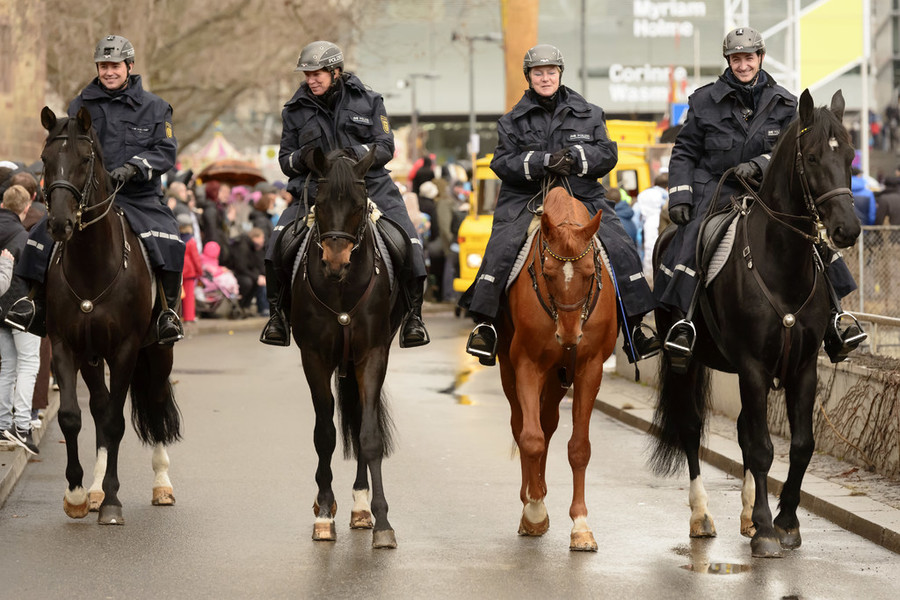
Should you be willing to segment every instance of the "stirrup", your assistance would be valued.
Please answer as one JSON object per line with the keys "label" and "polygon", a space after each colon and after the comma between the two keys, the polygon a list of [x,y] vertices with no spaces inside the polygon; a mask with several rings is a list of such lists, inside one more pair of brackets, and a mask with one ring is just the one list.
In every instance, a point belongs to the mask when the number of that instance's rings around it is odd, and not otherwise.
{"label": "stirrup", "polygon": [[[277,308],[274,305],[270,307],[270,316],[261,333],[259,340],[262,343],[269,345],[283,347],[289,347],[291,343],[290,328],[289,322],[284,318],[284,314]],[[274,339],[270,337],[270,333],[275,328],[272,323],[276,319],[280,320],[282,327],[284,338]]]}
{"label": "stirrup", "polygon": [[[15,301],[10,307],[4,320],[5,324],[19,331],[29,331],[36,314],[36,307],[33,299],[27,295]],[[27,319],[27,323],[21,323],[10,319],[12,314],[23,315],[31,314]],[[15,307],[23,302],[28,308],[24,311],[14,311]]]}
{"label": "stirrup", "polygon": [[[158,343],[163,345],[172,344],[184,338],[184,331],[177,314],[173,309],[168,309],[161,312],[157,320]],[[165,338],[161,337],[161,327],[163,324],[163,319],[167,316],[171,316],[175,318],[171,322],[176,330],[176,334]]]}
{"label": "stirrup", "polygon": [[[825,350],[829,357],[832,363],[836,363],[841,362],[867,338],[867,334],[863,330],[858,321],[852,314],[845,312],[835,313],[829,328],[826,330],[825,341]],[[851,319],[854,323],[846,328],[842,334],[839,321],[845,317]],[[854,326],[859,333],[857,333],[845,339],[843,336]]]}
{"label": "stirrup", "polygon": [[[498,340],[497,332],[492,323],[478,323],[471,333],[468,339],[466,347],[466,352],[479,358],[484,357],[488,359],[496,359]],[[495,338],[491,349],[488,351],[481,349],[472,347],[472,343],[479,330],[484,327],[489,328]]]}
{"label": "stirrup", "polygon": [[[623,348],[628,356],[630,362],[632,362],[632,354],[637,356],[637,360],[643,360],[658,355],[661,349],[661,345],[658,340],[656,331],[649,325],[641,322],[632,327],[631,334],[630,345],[628,339],[625,340],[625,348]],[[650,348],[644,353],[638,354],[635,339],[638,332],[642,334],[644,338],[647,342],[651,342]],[[644,329],[650,332],[650,336],[644,335]],[[629,353],[629,347],[634,352]],[[652,344],[655,339],[656,344]]]}
{"label": "stirrup", "polygon": [[[692,322],[685,319],[681,319],[670,327],[663,345],[667,352],[672,370],[677,373],[682,374],[686,373],[691,360],[697,335],[696,328]],[[677,330],[677,334],[685,333],[689,340],[687,346],[677,343],[674,338]]]}

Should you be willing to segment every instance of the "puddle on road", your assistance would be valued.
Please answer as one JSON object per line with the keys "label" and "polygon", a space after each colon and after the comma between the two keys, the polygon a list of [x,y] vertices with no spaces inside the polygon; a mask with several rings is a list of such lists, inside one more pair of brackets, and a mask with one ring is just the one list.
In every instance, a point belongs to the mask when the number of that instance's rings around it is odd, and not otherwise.
{"label": "puddle on road", "polygon": [[741,573],[749,571],[751,567],[748,565],[736,563],[699,563],[695,564],[684,565],[680,568],[699,573],[719,575],[729,575]]}
{"label": "puddle on road", "polygon": [[464,394],[460,394],[455,391],[468,380],[474,371],[474,369],[470,367],[463,367],[457,374],[452,384],[447,388],[439,391],[442,393],[454,396],[459,404],[464,405],[476,405],[476,401],[471,396]]}

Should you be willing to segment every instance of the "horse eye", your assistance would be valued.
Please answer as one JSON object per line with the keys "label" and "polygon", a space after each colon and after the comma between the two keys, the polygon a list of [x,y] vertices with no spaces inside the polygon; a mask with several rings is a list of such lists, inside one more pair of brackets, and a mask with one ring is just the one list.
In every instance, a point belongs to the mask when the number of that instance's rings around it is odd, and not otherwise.
{"label": "horse eye", "polygon": [[809,155],[808,156],[808,162],[815,164],[817,161],[817,159],[815,155],[811,154]]}

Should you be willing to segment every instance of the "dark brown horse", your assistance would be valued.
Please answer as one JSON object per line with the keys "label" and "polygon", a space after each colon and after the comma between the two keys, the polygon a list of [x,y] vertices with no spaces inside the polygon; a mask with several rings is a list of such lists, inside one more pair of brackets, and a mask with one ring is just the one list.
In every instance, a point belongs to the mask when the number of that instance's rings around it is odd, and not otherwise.
{"label": "dark brown horse", "polygon": [[558,425],[560,403],[570,385],[575,384],[572,410],[573,432],[568,445],[568,455],[573,474],[573,496],[569,514],[574,523],[570,539],[570,550],[597,551],[597,545],[588,524],[585,500],[585,473],[590,457],[589,423],[603,374],[603,362],[612,354],[617,336],[614,287],[608,269],[601,259],[599,241],[594,237],[600,225],[601,212],[591,219],[586,206],[557,186],[546,195],[539,231],[533,239],[525,267],[509,290],[508,304],[498,325],[498,350],[503,388],[510,404],[512,432],[520,453],[522,476],[520,498],[524,506],[519,528],[520,535],[541,536],[549,529],[549,518],[544,502],[547,491],[545,474],[549,442]]}
{"label": "dark brown horse", "polygon": [[[319,460],[316,476],[318,492],[314,506],[315,520],[313,540],[335,541],[336,537],[334,519],[337,506],[332,486],[331,459],[337,444],[331,378],[337,379],[338,411],[342,427],[344,454],[357,459],[357,475],[353,487],[352,528],[373,528],[373,548],[394,548],[398,544],[387,517],[388,507],[383,488],[381,464],[392,448],[390,420],[383,391],[391,342],[399,327],[403,306],[397,299],[397,280],[392,281],[376,242],[371,206],[367,199],[365,175],[374,161],[374,149],[358,162],[337,150],[326,156],[317,148],[314,154],[315,173],[319,182],[315,205],[315,223],[309,232],[308,250],[301,255],[299,268],[292,285],[291,319],[294,338],[300,349],[303,367],[310,389],[316,414],[314,441]],[[369,474],[372,481],[372,496],[369,504]]]}
{"label": "dark brown horse", "polygon": [[[666,355],[660,360],[659,401],[654,421],[660,430],[652,462],[657,473],[673,474],[687,460],[690,479],[691,537],[715,537],[715,527],[707,507],[707,495],[701,480],[698,452],[708,406],[709,380],[707,368],[738,374],[742,409],[737,421],[738,437],[743,454],[744,476],[741,533],[750,537],[753,557],[780,557],[784,548],[797,548],[801,542],[797,513],[801,483],[814,449],[812,419],[817,379],[817,355],[823,339],[831,305],[821,267],[828,258],[823,238],[839,249],[852,246],[860,232],[849,186],[853,146],[841,121],[845,104],[840,91],[833,96],[830,108],[815,108],[808,90],[800,97],[799,116],[780,136],[757,197],[732,200],[740,213],[733,250],[718,275],[706,287],[701,316],[695,320],[697,335],[693,359],[686,373],[674,372]],[[769,389],[783,387],[791,432],[790,471],[780,495],[780,511],[774,521],[769,507],[767,477],[774,455],[767,425],[767,398]],[[662,333],[672,325],[673,314],[658,309],[655,319]],[[655,261],[671,236],[668,229],[657,244]]]}
{"label": "dark brown horse", "polygon": [[[153,466],[156,475],[151,503],[158,505],[174,504],[172,487],[167,474],[169,459],[164,446],[180,439],[180,417],[169,378],[173,362],[173,346],[156,344],[151,338],[154,294],[151,275],[138,239],[114,205],[115,192],[102,161],[102,152],[87,109],[81,108],[75,118],[59,118],[46,106],[41,113],[41,121],[48,134],[42,153],[49,231],[57,245],[47,275],[47,332],[52,344],[53,367],[60,390],[59,424],[65,438],[68,462],[64,510],[70,517],[81,518],[98,505],[100,524],[123,524],[122,507],[117,495],[120,485],[117,471],[119,448],[125,429],[124,407],[127,391],[131,390],[132,422],[142,442],[154,445]],[[83,469],[78,458],[78,434],[81,428],[81,413],[76,393],[76,374],[80,371],[90,393],[90,410],[95,422],[97,460],[90,494],[82,488]],[[104,379],[104,361],[109,367],[110,383],[108,389]]]}

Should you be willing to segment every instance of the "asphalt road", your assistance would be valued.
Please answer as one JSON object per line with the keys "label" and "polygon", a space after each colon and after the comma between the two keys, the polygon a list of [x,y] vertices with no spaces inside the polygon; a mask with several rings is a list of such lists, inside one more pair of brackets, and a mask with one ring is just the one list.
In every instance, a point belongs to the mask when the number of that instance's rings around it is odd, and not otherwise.
{"label": "asphalt road", "polygon": [[[780,559],[751,559],[748,540],[739,536],[740,482],[706,465],[703,474],[720,537],[700,542],[688,539],[687,477],[661,480],[644,467],[645,435],[595,411],[591,432],[593,452],[587,483],[589,521],[600,547],[598,553],[569,552],[571,475],[565,453],[571,422],[565,415],[552,442],[548,470],[550,530],[542,539],[516,536],[520,512],[518,459],[514,456],[507,403],[500,390],[497,369],[480,369],[462,352],[468,324],[444,312],[427,316],[433,344],[413,351],[394,348],[388,382],[398,441],[397,453],[385,462],[385,487],[399,549],[372,550],[370,532],[348,529],[354,465],[336,456],[334,485],[339,499],[336,543],[312,542],[315,454],[312,442],[313,413],[297,350],[261,346],[254,330],[199,335],[176,345],[177,394],[184,418],[184,441],[170,449],[176,506],[151,507],[151,452],[128,430],[119,467],[126,525],[102,527],[94,514],[76,522],[62,514],[65,450],[56,421],[49,423],[38,461],[31,462],[0,514],[0,598],[30,599],[297,598],[777,598],[900,598],[900,556],[802,510],[803,547]],[[86,414],[81,446],[87,472],[92,468],[92,424]],[[600,394],[615,394],[630,382],[610,375]]]}

